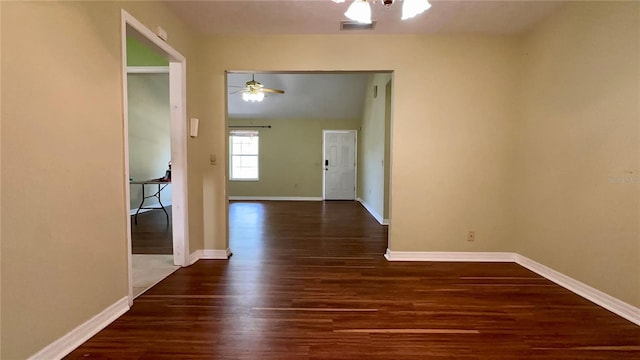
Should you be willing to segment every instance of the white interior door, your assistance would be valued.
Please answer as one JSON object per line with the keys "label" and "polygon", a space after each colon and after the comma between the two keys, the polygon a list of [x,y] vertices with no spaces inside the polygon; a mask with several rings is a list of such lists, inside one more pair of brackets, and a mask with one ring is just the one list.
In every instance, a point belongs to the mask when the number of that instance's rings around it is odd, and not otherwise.
{"label": "white interior door", "polygon": [[323,149],[324,157],[323,161],[324,177],[324,200],[355,200],[356,162],[356,130],[325,130],[323,133]]}

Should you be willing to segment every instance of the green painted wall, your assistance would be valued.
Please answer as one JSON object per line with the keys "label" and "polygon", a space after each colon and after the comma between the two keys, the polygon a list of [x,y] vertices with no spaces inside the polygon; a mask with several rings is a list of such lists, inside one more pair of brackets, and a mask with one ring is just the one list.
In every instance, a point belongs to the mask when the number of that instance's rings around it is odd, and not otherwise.
{"label": "green painted wall", "polygon": [[145,45],[134,38],[130,37],[127,37],[127,66],[168,66],[168,61],[154,52]]}
{"label": "green painted wall", "polygon": [[310,119],[236,120],[229,119],[228,125],[272,125],[270,129],[258,129],[260,138],[259,181],[229,181],[228,189],[230,196],[314,197],[322,197],[322,130],[334,130],[347,129],[354,130],[359,127],[360,119],[330,120]]}

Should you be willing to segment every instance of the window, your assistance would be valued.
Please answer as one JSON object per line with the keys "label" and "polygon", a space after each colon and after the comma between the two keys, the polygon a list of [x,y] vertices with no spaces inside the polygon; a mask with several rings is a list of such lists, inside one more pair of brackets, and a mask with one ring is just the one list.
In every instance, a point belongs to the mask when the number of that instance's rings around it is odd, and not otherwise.
{"label": "window", "polygon": [[258,167],[259,161],[259,136],[258,131],[252,130],[246,131],[231,131],[229,139],[230,147],[230,180],[259,180],[259,175]]}

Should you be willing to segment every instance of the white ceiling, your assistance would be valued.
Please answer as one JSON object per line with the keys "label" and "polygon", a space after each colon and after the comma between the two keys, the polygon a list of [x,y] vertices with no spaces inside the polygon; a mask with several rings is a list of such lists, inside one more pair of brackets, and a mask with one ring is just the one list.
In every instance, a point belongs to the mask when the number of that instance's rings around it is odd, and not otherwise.
{"label": "white ceiling", "polygon": [[[352,1],[338,4],[330,0],[287,0],[281,1],[259,0],[247,0],[225,1],[216,0],[200,1],[176,0],[167,2],[172,10],[195,30],[205,34],[323,34],[340,33],[340,20],[346,20],[343,14]],[[391,33],[460,33],[515,34],[525,32],[567,1],[519,0],[486,1],[482,0],[431,0],[432,8],[411,20],[400,21],[402,2],[397,0],[390,8],[385,8],[380,1],[372,4],[373,18],[378,21],[375,30],[365,32],[374,34]]]}
{"label": "white ceiling", "polygon": [[[256,73],[255,80],[260,82],[266,87],[284,90],[286,94],[270,94],[261,102],[247,102],[243,101],[240,93],[230,94],[238,89],[230,87],[228,93],[228,110],[229,118],[292,119],[353,119],[362,117],[366,88],[371,73],[328,73],[320,74],[316,73],[294,74],[264,74]],[[243,74],[229,73],[227,80],[228,85],[242,86],[251,79],[251,74]]]}

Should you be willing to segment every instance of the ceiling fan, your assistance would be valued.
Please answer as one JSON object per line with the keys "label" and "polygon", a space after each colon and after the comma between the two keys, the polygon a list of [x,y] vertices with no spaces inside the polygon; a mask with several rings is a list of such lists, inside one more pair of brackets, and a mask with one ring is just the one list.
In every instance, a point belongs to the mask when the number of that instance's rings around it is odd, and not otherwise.
{"label": "ceiling fan", "polygon": [[241,93],[244,101],[251,102],[260,102],[265,98],[265,93],[283,94],[286,92],[283,90],[267,88],[259,82],[255,81],[254,74],[252,74],[252,80],[246,82],[244,87],[238,86],[228,86],[234,88],[240,88],[240,89],[230,93],[231,94]]}

